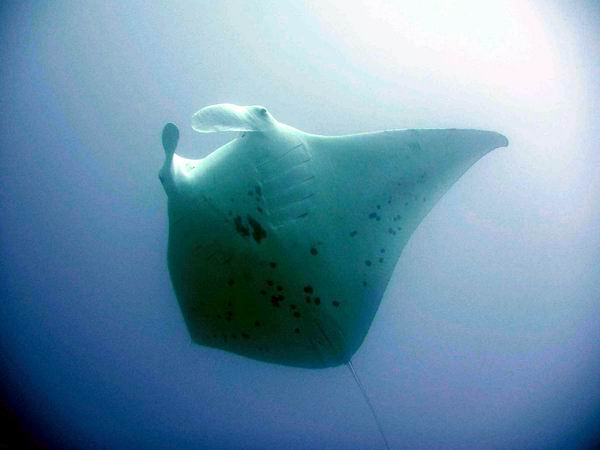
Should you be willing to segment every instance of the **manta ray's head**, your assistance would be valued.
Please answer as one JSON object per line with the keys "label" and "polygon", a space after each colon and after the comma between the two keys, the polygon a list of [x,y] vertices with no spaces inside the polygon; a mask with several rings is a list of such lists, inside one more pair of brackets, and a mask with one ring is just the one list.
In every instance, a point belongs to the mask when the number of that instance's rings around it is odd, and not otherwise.
{"label": "manta ray's head", "polygon": [[[203,133],[236,131],[240,132],[263,133],[273,131],[280,125],[273,117],[265,107],[257,105],[251,106],[241,106],[230,104],[218,104],[202,108],[192,116],[191,124],[193,129],[198,132]],[[178,128],[173,123],[169,123],[163,128],[162,142],[165,153],[165,161],[159,173],[159,178],[167,195],[171,197],[175,192],[181,192],[182,180],[190,180],[194,173],[198,160],[189,160],[175,154],[179,136]]]}

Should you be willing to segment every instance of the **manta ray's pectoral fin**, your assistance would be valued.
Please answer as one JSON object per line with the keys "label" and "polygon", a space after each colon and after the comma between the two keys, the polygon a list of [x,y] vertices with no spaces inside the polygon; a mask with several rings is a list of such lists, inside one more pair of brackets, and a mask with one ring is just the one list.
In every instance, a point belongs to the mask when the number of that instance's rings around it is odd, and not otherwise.
{"label": "manta ray's pectoral fin", "polygon": [[320,298],[335,298],[339,303],[330,305],[344,338],[346,353],[353,354],[359,347],[367,333],[400,255],[414,231],[439,200],[462,175],[483,156],[494,149],[508,145],[507,139],[499,133],[479,130],[439,129],[425,130],[397,130],[336,137],[310,136],[306,138],[307,146],[312,153],[315,176],[315,206],[305,228],[312,231],[314,239],[323,243],[315,257],[306,249],[306,268],[319,261],[325,261],[318,271],[311,272],[312,284],[320,291]]}
{"label": "manta ray's pectoral fin", "polygon": [[442,196],[476,161],[495,148],[507,146],[509,141],[501,134],[489,131],[462,129],[418,129],[414,130],[397,130],[331,138],[324,140],[322,146],[336,170],[338,192],[335,199],[331,198],[331,205],[345,215],[350,210],[348,224],[356,218],[355,231],[382,236],[381,245],[390,240],[398,244],[397,249],[401,249],[417,226]]}

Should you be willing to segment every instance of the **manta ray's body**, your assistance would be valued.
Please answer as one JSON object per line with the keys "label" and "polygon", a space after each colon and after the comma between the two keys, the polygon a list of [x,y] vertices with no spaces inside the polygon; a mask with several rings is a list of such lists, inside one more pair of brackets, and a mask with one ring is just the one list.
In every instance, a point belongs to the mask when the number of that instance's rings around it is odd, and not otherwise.
{"label": "manta ray's body", "polygon": [[178,135],[175,125],[167,125],[162,135],[167,158],[160,175],[169,201],[169,238],[168,261],[172,282],[193,341],[264,361],[295,366],[317,368],[346,364],[362,343],[379,305],[398,258],[414,230],[439,199],[466,170],[491,149],[508,145],[505,137],[495,132],[457,129],[397,130],[333,137],[311,135],[277,122],[264,108],[217,105],[203,109],[194,116],[193,127],[200,132],[238,130],[243,134],[199,161],[174,156]]}

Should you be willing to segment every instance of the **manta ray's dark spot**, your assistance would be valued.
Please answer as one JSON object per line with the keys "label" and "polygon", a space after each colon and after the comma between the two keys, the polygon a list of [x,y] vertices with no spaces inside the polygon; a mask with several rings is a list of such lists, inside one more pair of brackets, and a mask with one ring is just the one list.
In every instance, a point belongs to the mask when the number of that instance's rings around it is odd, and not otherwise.
{"label": "manta ray's dark spot", "polygon": [[367,286],[367,282],[365,281],[362,282],[363,287],[366,287]]}
{"label": "manta ray's dark spot", "polygon": [[405,202],[404,205],[405,207],[408,206],[408,202]]}
{"label": "manta ray's dark spot", "polygon": [[317,249],[315,247],[311,247],[310,251],[311,255],[316,256],[318,253]]}
{"label": "manta ray's dark spot", "polygon": [[350,237],[352,237],[356,236],[357,232],[358,231],[353,231],[349,233]]}
{"label": "manta ray's dark spot", "polygon": [[379,263],[383,263],[384,259],[381,257],[378,259]]}
{"label": "manta ray's dark spot", "polygon": [[242,219],[240,216],[236,216],[234,220],[235,227],[237,232],[244,237],[248,237],[250,233],[249,232],[249,228],[245,225],[242,223]]}
{"label": "manta ray's dark spot", "polygon": [[257,195],[260,196],[262,195],[262,191],[260,186],[258,185],[256,185],[255,188],[254,188]]}
{"label": "manta ray's dark spot", "polygon": [[266,238],[267,235],[266,232],[259,222],[256,221],[252,216],[248,215],[248,222],[252,228],[252,236],[254,240],[258,243],[260,243],[262,239]]}
{"label": "manta ray's dark spot", "polygon": [[277,291],[283,291],[283,287],[279,285],[276,287]]}
{"label": "manta ray's dark spot", "polygon": [[381,209],[381,205],[377,204],[379,205],[376,205],[377,210],[380,210]]}
{"label": "manta ray's dark spot", "polygon": [[417,152],[421,150],[421,147],[419,143],[417,142],[410,142],[408,145],[411,151]]}
{"label": "manta ray's dark spot", "polygon": [[301,313],[299,311],[295,311],[293,314],[293,315],[295,318],[299,318],[301,317]]}
{"label": "manta ray's dark spot", "polygon": [[379,221],[381,220],[381,216],[375,212],[371,212],[368,217],[371,219],[376,219],[374,220]]}
{"label": "manta ray's dark spot", "polygon": [[299,332],[300,334],[300,329],[298,328],[296,328],[295,327],[294,332],[298,334]]}
{"label": "manta ray's dark spot", "polygon": [[391,228],[389,228],[388,231],[388,233],[392,235],[396,235],[396,232]]}
{"label": "manta ray's dark spot", "polygon": [[381,254],[385,253],[385,248],[381,248],[380,251],[380,253],[383,253]]}
{"label": "manta ray's dark spot", "polygon": [[320,305],[321,301],[319,297],[316,297],[314,300],[315,305]]}
{"label": "manta ray's dark spot", "polygon": [[311,303],[311,298],[312,297],[308,296],[306,297],[305,298],[305,302],[307,303]]}
{"label": "manta ray's dark spot", "polygon": [[372,266],[370,265],[372,264],[370,260],[365,260],[365,264],[368,266]]}
{"label": "manta ray's dark spot", "polygon": [[296,309],[296,305],[292,304],[290,304],[290,309],[295,310]]}
{"label": "manta ray's dark spot", "polygon": [[426,197],[423,197],[422,201],[425,202],[426,202]]}
{"label": "manta ray's dark spot", "polygon": [[260,294],[262,295],[266,295],[266,291],[264,290],[260,290]]}
{"label": "manta ray's dark spot", "polygon": [[277,267],[277,263],[275,262],[271,262],[270,261],[269,266],[274,269],[275,268]]}
{"label": "manta ray's dark spot", "polygon": [[272,296],[271,299],[271,304],[275,307],[279,307],[280,305],[280,301],[281,301],[278,296]]}
{"label": "manta ray's dark spot", "polygon": [[332,300],[332,304],[334,307],[338,307],[340,306],[340,302],[336,300],[334,300],[333,302]]}
{"label": "manta ray's dark spot", "polygon": [[306,285],[304,288],[304,292],[310,294],[312,294],[314,291],[313,287],[310,285]]}
{"label": "manta ray's dark spot", "polygon": [[255,321],[254,326],[256,327],[260,327],[261,323],[260,325],[260,321],[256,320],[258,321]]}
{"label": "manta ray's dark spot", "polygon": [[252,191],[248,191],[248,196],[252,197],[253,195],[254,197],[254,192]]}
{"label": "manta ray's dark spot", "polygon": [[233,215],[233,212],[232,211],[228,211],[228,215],[231,216]]}
{"label": "manta ray's dark spot", "polygon": [[266,281],[266,284],[269,286],[273,286],[274,284],[273,280],[270,280],[270,279]]}
{"label": "manta ray's dark spot", "polygon": [[263,209],[259,206],[258,208],[257,206],[257,211],[262,214],[263,214]]}
{"label": "manta ray's dark spot", "polygon": [[227,283],[229,287],[230,286],[233,286],[235,283],[234,279],[229,279]]}
{"label": "manta ray's dark spot", "polygon": [[241,334],[243,338],[247,340],[250,339],[250,335],[249,335],[246,333],[242,332]]}

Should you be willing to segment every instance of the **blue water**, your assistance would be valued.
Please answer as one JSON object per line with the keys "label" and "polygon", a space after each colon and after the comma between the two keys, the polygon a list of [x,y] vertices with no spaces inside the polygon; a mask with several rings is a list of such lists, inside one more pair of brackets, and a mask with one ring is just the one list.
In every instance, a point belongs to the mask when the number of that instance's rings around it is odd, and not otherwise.
{"label": "blue water", "polygon": [[199,158],[231,139],[231,135],[200,136],[189,128],[190,116],[202,106],[224,102],[266,105],[279,121],[315,134],[345,134],[389,128],[462,127],[492,129],[507,135],[512,144],[481,159],[446,195],[417,230],[402,255],[374,323],[354,362],[393,448],[587,448],[600,435],[600,153],[599,146],[600,12],[593,2],[468,2],[451,8],[441,2],[398,3],[260,2],[132,2],[3,2],[0,8],[0,339],[4,411],[21,425],[20,438],[54,447],[93,448],[207,448],[380,449],[383,445],[365,402],[345,367],[309,371],[266,364],[191,344],[171,288],[166,265],[166,198],[156,175],[164,158],[159,135],[166,121],[181,127],[180,153]]}

